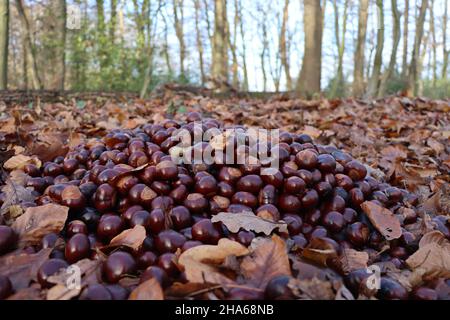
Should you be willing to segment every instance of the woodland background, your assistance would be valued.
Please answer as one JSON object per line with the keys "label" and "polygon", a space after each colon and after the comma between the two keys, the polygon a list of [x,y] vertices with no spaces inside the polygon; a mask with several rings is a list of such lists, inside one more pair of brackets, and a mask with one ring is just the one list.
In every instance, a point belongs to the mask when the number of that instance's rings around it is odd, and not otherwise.
{"label": "woodland background", "polygon": [[205,86],[221,91],[294,92],[303,97],[379,97],[400,92],[412,96],[427,96],[433,98],[447,98],[450,87],[448,60],[450,51],[449,45],[448,0],[254,0],[95,0],[0,0],[0,89],[36,89],[90,91],[130,91],[145,96],[161,83],[174,82],[185,85]]}

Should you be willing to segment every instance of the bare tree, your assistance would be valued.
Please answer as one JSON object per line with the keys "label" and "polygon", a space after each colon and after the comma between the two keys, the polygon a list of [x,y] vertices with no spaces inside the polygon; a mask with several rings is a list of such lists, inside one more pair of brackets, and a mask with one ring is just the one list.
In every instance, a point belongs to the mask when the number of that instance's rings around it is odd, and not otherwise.
{"label": "bare tree", "polygon": [[283,11],[283,15],[281,28],[279,38],[279,48],[281,60],[284,69],[286,80],[286,86],[288,91],[292,90],[292,79],[290,74],[290,70],[289,55],[287,51],[287,42],[286,38],[288,18],[289,16],[288,12],[289,6],[289,0],[285,0]]}
{"label": "bare tree", "polygon": [[407,75],[408,69],[408,41],[409,19],[409,0],[405,0],[405,4],[403,16],[404,16],[403,25],[403,44],[402,65],[402,78],[405,79]]}
{"label": "bare tree", "polygon": [[204,57],[203,59],[204,52],[203,43],[201,33],[200,25],[201,9],[200,0],[194,0],[195,25],[196,33],[196,42],[197,48],[199,55],[199,63],[201,80],[201,84],[204,85],[206,80],[205,68],[204,65]]}
{"label": "bare tree", "polygon": [[226,27],[227,23],[226,22],[227,19],[226,0],[214,0],[215,6],[214,10],[215,16],[214,26],[213,43],[212,66],[212,79],[221,83],[219,90],[222,91],[226,89],[225,84],[228,80],[228,45]]}
{"label": "bare tree", "polygon": [[65,71],[66,45],[65,47],[66,39],[66,0],[55,0],[53,3],[55,15],[56,15],[55,50],[55,65],[53,79],[52,89],[64,90],[65,78]]}
{"label": "bare tree", "polygon": [[445,1],[445,7],[443,17],[443,30],[444,30],[443,34],[443,38],[442,42],[443,46],[443,60],[442,73],[442,77],[443,79],[447,79],[447,71],[450,52],[450,50],[447,50],[446,46],[447,44],[447,34],[446,29],[447,31],[448,17],[448,1]]}
{"label": "bare tree", "polygon": [[358,22],[358,32],[356,48],[355,55],[354,78],[353,83],[353,96],[358,97],[363,95],[364,91],[364,55],[366,38],[367,26],[368,14],[369,0],[361,0],[359,5]]}
{"label": "bare tree", "polygon": [[376,49],[374,61],[371,78],[369,80],[367,92],[367,97],[372,97],[376,95],[378,91],[380,81],[380,77],[382,64],[382,57],[384,45],[384,21],[383,0],[376,0],[377,10],[378,24]]}
{"label": "bare tree", "polygon": [[301,96],[311,97],[315,94],[320,93],[321,73],[321,53],[322,31],[322,11],[320,1],[314,0],[304,0],[304,28],[305,36],[304,53],[302,66],[297,83],[296,88],[297,93]]}
{"label": "bare tree", "polygon": [[[431,0],[429,11],[430,17],[429,23],[430,23],[431,44],[432,54],[432,64],[431,69],[433,73],[432,80],[433,87],[437,86],[436,85],[437,77],[437,47],[436,36],[434,18],[434,0]],[[444,32],[445,34],[445,30],[444,28]]]}
{"label": "bare tree", "polygon": [[239,25],[240,35],[242,43],[242,48],[241,57],[242,61],[243,77],[242,90],[247,91],[249,87],[248,74],[247,64],[246,51],[246,43],[245,39],[244,26],[242,10],[242,4],[240,0],[235,0],[235,5],[238,9],[239,21]]}
{"label": "bare tree", "polygon": [[113,44],[115,40],[115,35],[117,23],[117,10],[118,0],[110,0],[111,15],[110,22],[109,35],[110,39],[110,43]]}
{"label": "bare tree", "polygon": [[231,68],[232,74],[232,83],[233,87],[237,89],[239,87],[238,66],[237,43],[237,32],[239,21],[239,14],[237,4],[235,0],[233,30],[232,34],[230,28],[230,27],[227,19],[227,23],[228,44],[232,55],[232,64]]}
{"label": "bare tree", "polygon": [[180,75],[183,80],[186,76],[185,71],[185,65],[186,47],[184,39],[184,33],[183,29],[184,21],[184,15],[183,0],[173,0],[173,9],[174,23],[175,31],[179,44],[179,53]]}
{"label": "bare tree", "polygon": [[408,85],[407,89],[408,95],[417,95],[418,91],[418,82],[420,66],[419,67],[420,50],[424,29],[424,23],[428,4],[428,0],[422,0],[419,13],[419,16],[416,22],[416,28],[414,45],[408,74]]}
{"label": "bare tree", "polygon": [[343,74],[343,59],[345,48],[345,36],[347,28],[347,14],[349,2],[348,0],[344,0],[344,7],[342,19],[342,35],[339,34],[340,30],[339,21],[340,20],[339,11],[337,0],[334,0],[333,3],[335,14],[335,34],[336,44],[338,51],[338,62],[336,78],[334,79],[331,90],[331,96],[334,97],[337,95],[338,88],[343,86],[344,77]]}
{"label": "bare tree", "polygon": [[7,89],[7,85],[8,57],[9,31],[9,0],[5,0],[0,2],[0,90],[4,90]]}
{"label": "bare tree", "polygon": [[31,31],[28,17],[24,5],[23,0],[16,0],[17,7],[20,19],[24,29],[22,35],[24,47],[25,60],[24,64],[26,67],[25,71],[31,82],[32,89],[41,89],[42,87],[40,79],[38,75],[37,65],[36,63],[34,46],[31,37]]}
{"label": "bare tree", "polygon": [[379,98],[386,94],[387,84],[391,77],[395,69],[397,53],[398,48],[400,40],[400,13],[397,6],[397,0],[391,0],[391,5],[393,20],[393,47],[391,53],[389,65],[382,78],[378,94]]}

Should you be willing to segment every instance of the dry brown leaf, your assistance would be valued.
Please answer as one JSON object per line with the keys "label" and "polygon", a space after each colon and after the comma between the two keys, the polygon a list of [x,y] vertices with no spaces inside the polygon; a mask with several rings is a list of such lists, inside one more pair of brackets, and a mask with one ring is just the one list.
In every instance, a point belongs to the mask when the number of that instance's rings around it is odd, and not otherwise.
{"label": "dry brown leaf", "polygon": [[155,278],[146,281],[141,284],[132,291],[129,297],[129,300],[163,300],[164,298],[164,294],[160,284]]}
{"label": "dry brown leaf", "polygon": [[[73,269],[66,269],[62,270],[56,274],[49,277],[48,282],[57,284],[47,291],[47,300],[69,300],[79,295],[85,286],[98,283],[101,277],[98,273],[102,264],[101,260],[83,259],[70,266]],[[81,278],[80,287],[74,286],[71,287],[66,284],[75,284],[72,280],[78,271]]]}
{"label": "dry brown leaf", "polygon": [[66,142],[67,138],[66,136],[59,132],[43,132],[38,135],[38,138],[29,145],[30,153],[38,156],[44,162],[53,160],[56,156],[65,156],[69,149],[69,148]]}
{"label": "dry brown leaf", "polygon": [[233,283],[235,282],[219,272],[217,266],[221,265],[229,255],[240,256],[247,255],[250,251],[238,242],[224,238],[219,240],[218,245],[202,245],[187,250],[181,254],[178,260],[178,264],[183,267],[186,275],[186,279],[191,282],[202,283],[213,283],[220,284]]}
{"label": "dry brown leaf", "polygon": [[206,291],[213,290],[216,288],[221,288],[221,285],[212,284],[204,283],[196,283],[192,282],[184,283],[177,282],[165,290],[165,295],[171,297],[181,298],[194,297]]}
{"label": "dry brown leaf", "polygon": [[313,238],[308,245],[302,252],[302,257],[312,261],[322,266],[327,266],[329,261],[337,257],[337,253],[334,247],[328,242],[321,238]]}
{"label": "dry brown leaf", "polygon": [[43,300],[43,297],[41,288],[39,284],[34,284],[30,286],[30,287],[22,289],[19,290],[7,298],[7,300]]}
{"label": "dry brown leaf", "polygon": [[136,225],[134,228],[125,230],[118,235],[112,239],[108,247],[126,246],[136,251],[140,248],[142,244],[146,237],[146,231],[144,227],[140,225]]}
{"label": "dry brown leaf", "polygon": [[274,277],[281,275],[286,275],[290,276],[292,275],[285,242],[281,238],[274,234],[271,238],[265,238],[260,241],[259,242],[250,255],[244,258],[241,264],[241,271],[246,280],[246,282],[260,289],[264,289],[269,281]]}
{"label": "dry brown leaf", "polygon": [[1,207],[0,212],[3,217],[4,217],[8,224],[12,223],[17,217],[23,214],[23,210],[20,204],[26,202],[34,202],[35,197],[31,191],[20,185],[15,183],[10,179],[8,179],[7,184],[1,189],[5,196],[4,202]]}
{"label": "dry brown leaf", "polygon": [[331,282],[317,279],[318,278],[314,278],[307,280],[302,280],[293,278],[289,280],[288,286],[296,297],[303,300],[334,300],[336,296],[335,292],[333,291],[333,287]]}
{"label": "dry brown leaf", "polygon": [[338,264],[342,272],[346,274],[354,270],[363,269],[367,268],[367,265],[369,260],[369,256],[367,252],[363,252],[359,251],[349,248],[344,248],[339,258]]}
{"label": "dry brown leaf", "polygon": [[254,231],[257,233],[263,233],[270,236],[274,229],[278,229],[281,232],[287,232],[287,224],[283,222],[275,222],[265,219],[258,217],[254,213],[250,212],[234,213],[225,212],[221,212],[211,218],[211,222],[221,222],[227,227],[230,232],[235,233],[239,232],[240,229],[243,229],[247,231]]}
{"label": "dry brown leaf", "polygon": [[15,170],[19,170],[23,169],[25,165],[33,163],[34,164],[39,167],[41,166],[41,161],[34,157],[27,156],[22,154],[19,154],[12,157],[5,162],[3,166],[5,169],[10,171]]}
{"label": "dry brown leaf", "polygon": [[34,254],[27,254],[19,252],[14,252],[0,257],[0,275],[7,276],[10,280],[13,286],[14,290],[17,290],[28,287],[31,280],[36,280],[36,275],[39,268],[48,258],[52,250],[50,247],[46,249],[43,249]]}
{"label": "dry brown leaf", "polygon": [[450,243],[440,231],[432,231],[423,236],[419,243],[419,249],[406,260],[407,265],[413,270],[412,278],[413,278],[412,282],[417,282],[419,278],[424,281],[440,277],[450,278]]}
{"label": "dry brown leaf", "polygon": [[47,204],[42,206],[27,208],[24,214],[17,218],[11,226],[19,236],[19,244],[23,246],[25,245],[36,244],[40,243],[42,237],[49,233],[59,233],[63,228],[68,216],[69,207],[67,207],[55,204]]}
{"label": "dry brown leaf", "polygon": [[365,214],[366,214],[373,225],[388,241],[395,239],[400,238],[402,234],[401,226],[399,221],[391,211],[378,205],[370,201],[366,201],[360,205],[361,207]]}

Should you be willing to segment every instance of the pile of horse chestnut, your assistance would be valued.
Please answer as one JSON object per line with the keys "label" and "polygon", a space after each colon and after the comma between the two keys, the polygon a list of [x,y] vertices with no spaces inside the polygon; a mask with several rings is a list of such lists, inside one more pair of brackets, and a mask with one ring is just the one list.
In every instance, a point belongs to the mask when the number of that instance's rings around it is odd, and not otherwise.
{"label": "pile of horse chestnut", "polygon": [[[369,199],[399,215],[405,206],[413,208],[418,204],[418,198],[405,190],[378,181],[368,175],[366,167],[348,154],[334,147],[315,144],[308,135],[281,132],[278,144],[266,146],[278,155],[279,167],[266,170],[267,163],[239,164],[235,163],[187,164],[174,162],[170,152],[178,142],[173,138],[182,128],[194,135],[194,122],[204,131],[213,128],[220,130],[231,129],[241,132],[247,130],[242,126],[225,126],[212,118],[202,118],[199,113],[189,112],[183,121],[169,119],[157,124],[147,124],[132,130],[113,130],[100,139],[92,139],[73,149],[64,157],[58,157],[39,168],[33,164],[27,164],[23,169],[29,178],[26,185],[37,197],[35,206],[56,203],[70,208],[68,221],[60,234],[51,233],[44,236],[39,246],[26,248],[27,252],[36,252],[44,248],[52,248],[50,259],[44,262],[37,272],[37,279],[43,290],[55,285],[47,280],[59,270],[86,258],[100,259],[99,250],[124,230],[140,225],[145,228],[147,236],[141,247],[136,250],[124,247],[110,253],[102,264],[102,283],[88,286],[80,293],[79,299],[127,299],[131,288],[120,285],[121,279],[128,276],[138,278],[140,283],[154,277],[164,289],[176,282],[185,282],[183,273],[176,264],[175,253],[204,244],[217,244],[220,238],[230,238],[248,247],[258,234],[244,230],[232,234],[222,223],[212,223],[209,217],[220,212],[238,213],[249,211],[265,219],[275,221],[283,220],[288,226],[288,233],[278,234],[293,245],[293,250],[303,250],[313,238],[321,237],[339,252],[344,248],[351,248],[368,253],[373,262],[391,261],[397,268],[405,268],[405,260],[417,250],[418,240],[404,227],[402,237],[388,243],[371,223],[359,206]],[[383,276],[376,297],[380,299],[439,299],[435,282],[416,288],[409,292],[396,280]],[[284,299],[294,298],[288,286],[289,277],[276,277],[269,282],[264,293],[240,288],[226,290],[225,297],[231,299]],[[0,254],[5,254],[17,248],[17,238],[11,228],[0,221]],[[346,285],[357,298],[363,280],[369,276],[365,270],[358,270],[342,276]],[[8,277],[0,275],[0,300],[14,293]],[[402,227],[415,223],[419,217],[413,210],[401,220]],[[449,238],[449,226],[445,220],[434,218],[437,228]],[[232,150],[235,154],[248,153],[252,146]],[[206,148],[208,141],[203,141],[193,148]],[[387,242],[390,248],[377,254]]]}

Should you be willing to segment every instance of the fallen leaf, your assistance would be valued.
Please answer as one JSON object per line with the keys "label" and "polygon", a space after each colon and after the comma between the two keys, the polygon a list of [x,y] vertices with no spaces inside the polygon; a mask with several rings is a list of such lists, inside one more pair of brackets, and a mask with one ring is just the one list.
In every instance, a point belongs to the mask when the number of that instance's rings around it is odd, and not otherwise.
{"label": "fallen leaf", "polygon": [[39,268],[49,257],[52,250],[50,247],[46,249],[43,249],[34,254],[27,254],[20,252],[14,252],[0,257],[0,275],[7,276],[10,280],[15,291],[26,288],[32,280],[36,280],[36,275]]}
{"label": "fallen leaf", "polygon": [[129,300],[163,300],[164,298],[164,294],[160,284],[155,278],[146,281],[141,284],[132,291],[129,297]]}
{"label": "fallen leaf", "polygon": [[329,281],[320,280],[316,278],[306,280],[302,280],[293,278],[289,280],[288,286],[294,295],[300,299],[305,300],[335,300],[336,295],[333,289],[332,283]]}
{"label": "fallen leaf", "polygon": [[251,212],[233,213],[225,212],[221,212],[211,218],[211,222],[221,222],[227,227],[230,232],[235,233],[239,232],[240,229],[243,229],[247,231],[254,231],[257,233],[263,233],[270,236],[274,229],[279,229],[280,232],[287,232],[287,224],[283,222],[274,222],[270,220],[264,219],[257,216]]}
{"label": "fallen leaf", "polygon": [[[98,283],[101,278],[99,273],[101,269],[102,261],[98,260],[83,259],[61,271],[49,277],[48,282],[57,284],[47,291],[47,300],[69,300],[79,295],[85,286]],[[80,281],[78,287],[76,281],[78,280]],[[67,285],[72,283],[72,286]]]}
{"label": "fallen leaf", "polygon": [[334,247],[330,243],[326,241],[322,238],[313,238],[308,245],[302,252],[302,257],[312,261],[322,266],[327,266],[330,260],[337,257],[337,253]]}
{"label": "fallen leaf", "polygon": [[285,243],[281,238],[274,234],[271,238],[262,239],[250,255],[245,257],[244,258],[241,264],[241,271],[246,280],[246,282],[256,287],[264,290],[268,282],[273,278],[280,275],[285,275],[290,276],[292,275],[288,256]]}
{"label": "fallen leaf", "polygon": [[141,246],[146,237],[146,231],[144,227],[140,225],[136,225],[134,228],[125,230],[118,235],[112,239],[108,247],[126,246],[136,251],[141,247]]}
{"label": "fallen leaf", "polygon": [[[419,243],[419,249],[406,260],[406,264],[414,271],[412,277],[416,279],[420,278],[425,281],[440,277],[450,278],[450,243],[440,231],[431,231],[423,236]],[[417,280],[413,281],[417,283]]]}
{"label": "fallen leaf", "polygon": [[49,233],[59,233],[63,228],[68,216],[69,207],[67,207],[55,204],[48,204],[41,206],[27,208],[24,214],[17,218],[11,226],[19,236],[19,242],[21,246],[28,245],[39,244],[44,236]]}
{"label": "fallen leaf", "polygon": [[25,165],[33,163],[34,164],[39,168],[41,165],[41,161],[34,157],[27,156],[22,154],[18,154],[10,158],[5,162],[3,166],[5,169],[10,171],[23,169]]}
{"label": "fallen leaf", "polygon": [[39,284],[34,284],[30,286],[30,287],[22,289],[19,290],[7,298],[7,300],[44,300],[41,288]]}
{"label": "fallen leaf", "polygon": [[183,298],[194,297],[201,294],[217,288],[218,289],[222,287],[221,285],[205,283],[197,283],[191,282],[185,283],[175,282],[174,284],[165,290],[165,296],[173,297],[178,298]]}
{"label": "fallen leaf", "polygon": [[1,207],[0,212],[5,219],[8,224],[10,224],[19,216],[23,214],[23,210],[21,204],[25,202],[34,202],[35,197],[31,191],[20,185],[15,183],[10,179],[8,179],[6,185],[1,189],[5,196],[5,199]]}
{"label": "fallen leaf", "polygon": [[364,269],[368,267],[367,266],[369,260],[369,256],[367,252],[358,251],[350,248],[344,248],[338,260],[338,265],[340,266],[340,270],[345,274],[347,274],[352,271],[360,269]]}
{"label": "fallen leaf", "polygon": [[66,142],[67,138],[66,136],[59,132],[41,132],[35,140],[30,143],[29,147],[30,153],[38,156],[44,162],[48,161],[52,161],[55,157],[60,156],[65,156],[69,149],[69,148]]}
{"label": "fallen leaf", "polygon": [[217,267],[225,261],[226,257],[231,255],[238,256],[248,255],[249,250],[238,242],[224,238],[219,240],[218,245],[203,245],[191,248],[182,253],[178,259],[178,263],[184,270],[187,280],[191,282],[202,283],[213,283],[220,284],[233,283],[235,282],[219,272]]}
{"label": "fallen leaf", "polygon": [[366,201],[360,205],[361,207],[365,214],[366,214],[373,225],[388,241],[395,239],[400,238],[402,234],[401,226],[399,221],[391,211],[378,205],[370,201]]}

